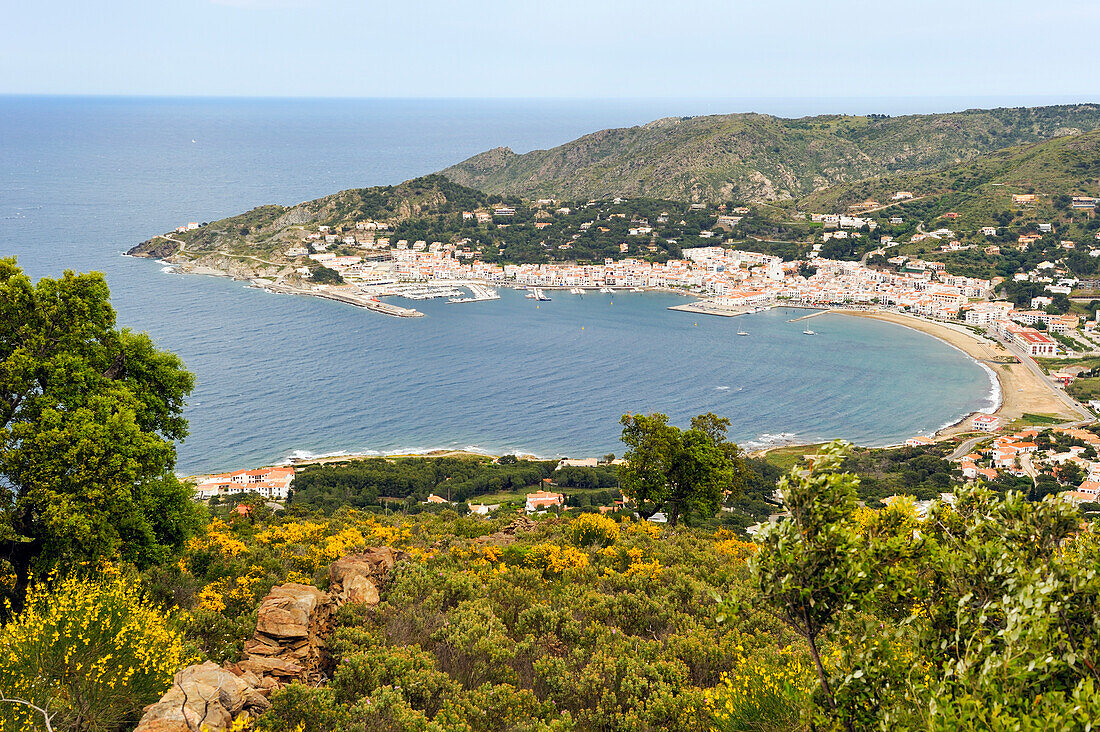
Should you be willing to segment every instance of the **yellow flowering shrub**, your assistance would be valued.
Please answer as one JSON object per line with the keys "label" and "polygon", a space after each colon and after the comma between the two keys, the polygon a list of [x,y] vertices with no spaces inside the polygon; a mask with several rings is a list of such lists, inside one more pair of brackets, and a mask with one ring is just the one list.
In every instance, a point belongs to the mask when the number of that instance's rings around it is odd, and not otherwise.
{"label": "yellow flowering shrub", "polygon": [[742,645],[737,647],[736,668],[728,674],[723,674],[718,685],[706,692],[707,707],[713,718],[715,729],[725,732],[748,730],[791,730],[800,728],[800,717],[810,703],[815,683],[814,671],[810,665],[785,648],[777,654],[768,654],[758,651],[746,658]]}
{"label": "yellow flowering shrub", "polygon": [[371,517],[356,516],[351,521],[334,526],[334,522],[312,520],[287,522],[269,527],[255,534],[255,543],[276,549],[283,558],[289,560],[296,571],[305,576],[310,577],[331,562],[347,554],[362,550],[369,546],[389,545],[395,548],[406,548],[412,533],[407,526],[390,526],[379,523]]}
{"label": "yellow flowering shrub", "polygon": [[631,535],[646,536],[652,538],[659,538],[663,532],[659,524],[647,521],[632,521],[628,522],[624,522],[624,532]]}
{"label": "yellow flowering shrub", "polygon": [[532,546],[526,556],[525,565],[540,569],[547,578],[560,576],[568,571],[586,568],[589,564],[588,554],[572,547],[564,547],[550,543],[540,543]]}
{"label": "yellow flowering shrub", "polygon": [[190,539],[187,544],[187,549],[191,551],[207,551],[231,557],[237,556],[247,549],[245,543],[234,537],[228,524],[220,519],[215,518],[209,523],[204,534]]}
{"label": "yellow flowering shrub", "polygon": [[[109,566],[92,578],[72,577],[36,583],[29,589],[23,611],[0,630],[0,688],[7,697],[25,700],[54,713],[53,729],[106,729],[133,728],[143,707],[157,699],[169,688],[174,672],[194,661],[185,650],[181,635],[171,628],[167,615],[149,603],[135,583]],[[41,714],[24,705],[0,702],[0,731],[45,729]]]}
{"label": "yellow flowering shrub", "polygon": [[572,521],[566,529],[566,533],[570,541],[580,547],[585,547],[594,545],[607,546],[614,544],[618,540],[620,528],[617,522],[605,516],[595,513],[584,513]]}
{"label": "yellow flowering shrub", "polygon": [[657,579],[661,574],[663,569],[659,559],[655,558],[646,559],[644,551],[637,547],[607,547],[599,551],[597,556],[601,563],[607,566],[605,573],[620,573],[629,577],[642,577],[650,579]]}
{"label": "yellow flowering shrub", "polygon": [[321,539],[327,528],[327,523],[315,521],[292,521],[272,526],[256,534],[255,541],[259,544],[264,544],[277,547],[282,546],[300,544],[311,544]]}
{"label": "yellow flowering shrub", "polygon": [[226,606],[225,595],[227,588],[227,584],[226,580],[222,579],[210,583],[203,587],[197,594],[198,603],[200,608],[219,613],[225,610]]}
{"label": "yellow flowering shrub", "polygon": [[715,545],[715,551],[720,555],[734,562],[739,563],[745,562],[757,552],[759,546],[754,543],[743,541],[734,537],[720,538]]}

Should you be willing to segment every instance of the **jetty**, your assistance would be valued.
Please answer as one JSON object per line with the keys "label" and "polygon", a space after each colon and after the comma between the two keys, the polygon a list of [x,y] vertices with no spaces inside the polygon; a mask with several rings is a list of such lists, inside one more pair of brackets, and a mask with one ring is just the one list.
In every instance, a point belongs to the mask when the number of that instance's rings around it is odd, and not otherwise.
{"label": "jetty", "polygon": [[721,307],[708,300],[700,301],[667,307],[667,309],[684,312],[725,317],[731,317],[758,312],[769,308],[765,306]]}
{"label": "jetty", "polygon": [[383,302],[369,295],[363,293],[322,289],[303,289],[280,284],[276,284],[266,287],[269,291],[313,296],[331,300],[351,305],[390,316],[408,318],[423,317],[424,313],[413,309],[400,307],[392,304]]}
{"label": "jetty", "polygon": [[831,310],[825,309],[805,315],[790,319],[786,322],[798,322],[831,312]]}
{"label": "jetty", "polygon": [[454,304],[489,301],[501,299],[501,296],[494,289],[480,285],[474,284],[467,285],[473,294],[467,297],[454,297],[449,299],[448,302]]}

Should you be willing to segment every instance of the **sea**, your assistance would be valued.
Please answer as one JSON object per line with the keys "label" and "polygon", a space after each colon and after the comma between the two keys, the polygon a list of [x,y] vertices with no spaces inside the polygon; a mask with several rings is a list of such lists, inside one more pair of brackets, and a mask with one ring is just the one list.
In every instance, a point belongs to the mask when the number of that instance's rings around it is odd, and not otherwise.
{"label": "sea", "polygon": [[185,474],[249,467],[316,455],[412,453],[443,449],[575,457],[622,453],[620,417],[627,413],[663,411],[679,426],[703,411],[731,418],[730,437],[748,448],[840,438],[871,446],[895,444],[997,405],[992,375],[965,354],[923,333],[888,323],[835,315],[790,323],[807,311],[776,309],[731,319],[668,311],[684,298],[662,293],[552,293],[550,302],[536,302],[508,289],[495,301],[454,305],[442,300],[409,302],[427,317],[400,320],[322,299],[271,294],[225,278],[176,274],[159,262],[123,256],[132,245],[189,221],[210,221],[268,203],[292,204],[351,187],[390,184],[437,170],[491,147],[508,146],[518,152],[549,147],[602,128],[639,124],[663,116],[745,111],[795,115],[834,112],[908,113],[981,107],[983,100],[327,100],[33,97],[0,97],[0,256],[14,256],[32,278],[56,277],[66,270],[104,272],[121,325],[150,334],[159,347],[178,353],[198,380],[186,408],[191,434],[178,448],[178,471]]}

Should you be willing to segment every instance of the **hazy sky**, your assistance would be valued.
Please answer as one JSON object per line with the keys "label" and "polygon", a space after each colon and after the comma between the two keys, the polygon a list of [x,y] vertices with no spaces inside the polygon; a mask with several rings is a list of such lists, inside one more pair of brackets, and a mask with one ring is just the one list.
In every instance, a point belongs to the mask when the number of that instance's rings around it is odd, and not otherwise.
{"label": "hazy sky", "polygon": [[1098,35],[1100,2],[1089,0],[674,0],[663,2],[612,0],[507,1],[356,0],[5,0],[0,33],[0,93],[424,97],[803,97],[1067,95],[1094,100],[1100,90]]}

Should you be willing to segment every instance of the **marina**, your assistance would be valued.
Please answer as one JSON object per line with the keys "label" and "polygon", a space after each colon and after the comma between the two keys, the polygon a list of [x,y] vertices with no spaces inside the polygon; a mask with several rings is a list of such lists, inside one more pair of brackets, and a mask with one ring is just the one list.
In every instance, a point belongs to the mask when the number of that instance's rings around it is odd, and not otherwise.
{"label": "marina", "polygon": [[450,298],[448,302],[454,304],[480,302],[495,300],[499,300],[500,296],[496,290],[482,285],[474,284],[466,285],[473,294],[471,296],[455,297]]}

